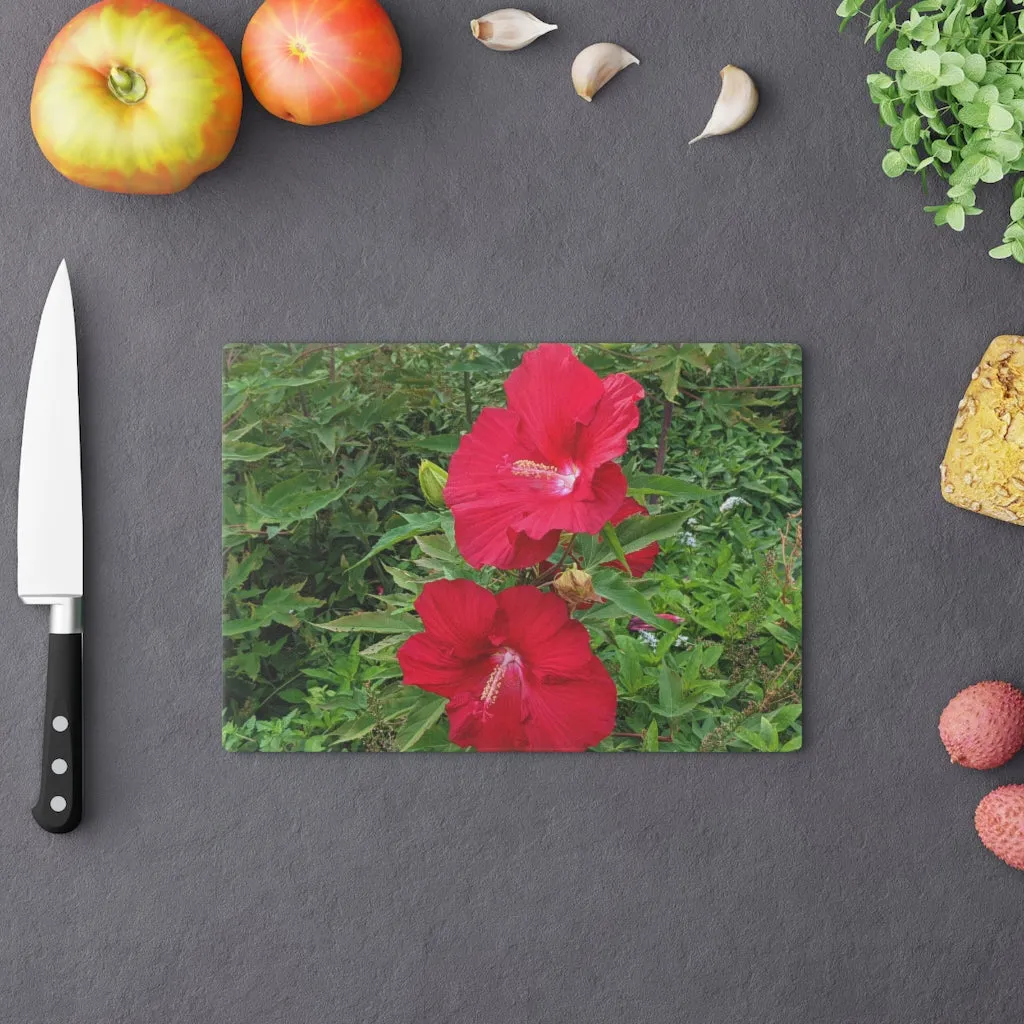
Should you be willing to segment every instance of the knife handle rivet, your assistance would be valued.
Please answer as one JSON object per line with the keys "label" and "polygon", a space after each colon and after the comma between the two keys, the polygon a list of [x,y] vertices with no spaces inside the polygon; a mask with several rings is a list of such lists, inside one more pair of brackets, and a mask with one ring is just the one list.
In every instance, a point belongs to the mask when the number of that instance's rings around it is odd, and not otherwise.
{"label": "knife handle rivet", "polygon": [[61,796],[54,796],[49,803],[50,809],[58,813],[64,811],[67,807],[67,802],[65,798]]}
{"label": "knife handle rivet", "polygon": [[69,721],[65,716],[59,715],[53,718],[52,725],[53,729],[58,732],[65,732],[69,726]]}
{"label": "knife handle rivet", "polygon": [[54,774],[61,775],[65,774],[68,769],[68,765],[67,761],[61,758],[56,758],[51,765],[51,770]]}

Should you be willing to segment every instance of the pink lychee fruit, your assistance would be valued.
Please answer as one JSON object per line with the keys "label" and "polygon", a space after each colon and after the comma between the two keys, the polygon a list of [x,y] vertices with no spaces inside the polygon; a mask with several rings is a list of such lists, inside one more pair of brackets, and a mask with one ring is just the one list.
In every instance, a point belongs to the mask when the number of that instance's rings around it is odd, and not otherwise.
{"label": "pink lychee fruit", "polygon": [[1008,683],[1000,681],[983,681],[963,689],[947,705],[940,716],[939,727],[940,737],[953,762],[973,769],[991,769],[1004,764],[1024,747],[1024,693]]}
{"label": "pink lychee fruit", "polygon": [[990,792],[978,804],[975,814],[975,826],[980,839],[987,849],[1013,868],[1024,870],[1024,785],[1015,784],[1002,786]]}

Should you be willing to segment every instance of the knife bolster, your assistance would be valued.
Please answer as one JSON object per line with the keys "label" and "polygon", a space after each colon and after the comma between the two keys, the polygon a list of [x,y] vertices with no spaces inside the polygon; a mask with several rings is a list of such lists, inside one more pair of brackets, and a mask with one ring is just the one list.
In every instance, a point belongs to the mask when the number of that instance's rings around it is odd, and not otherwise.
{"label": "knife bolster", "polygon": [[50,623],[49,630],[50,634],[76,634],[82,632],[81,612],[82,600],[77,597],[61,597],[51,604]]}

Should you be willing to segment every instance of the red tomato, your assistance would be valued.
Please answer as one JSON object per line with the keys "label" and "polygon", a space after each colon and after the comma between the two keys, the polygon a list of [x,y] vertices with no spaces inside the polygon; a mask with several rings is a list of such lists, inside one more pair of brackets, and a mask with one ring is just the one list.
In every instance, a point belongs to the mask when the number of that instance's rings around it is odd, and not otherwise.
{"label": "red tomato", "polygon": [[385,10],[374,0],[266,0],[250,21],[242,41],[242,60],[245,76],[257,100],[277,117],[306,125],[320,125],[344,120],[364,114],[385,102],[396,87],[401,65],[401,49],[397,34]]}

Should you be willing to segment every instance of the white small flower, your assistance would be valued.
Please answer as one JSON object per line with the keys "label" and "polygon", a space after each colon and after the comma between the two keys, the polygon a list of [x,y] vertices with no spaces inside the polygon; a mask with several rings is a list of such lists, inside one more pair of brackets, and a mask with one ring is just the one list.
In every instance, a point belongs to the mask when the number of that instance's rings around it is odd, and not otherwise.
{"label": "white small flower", "polygon": [[679,648],[690,642],[690,638],[681,634],[674,642],[673,646],[676,648]]}
{"label": "white small flower", "polygon": [[746,506],[750,504],[747,500],[740,496],[734,495],[726,498],[720,506],[720,512],[724,514],[729,512],[739,506]]}
{"label": "white small flower", "polygon": [[659,640],[656,634],[645,631],[641,633],[641,640],[653,649],[658,648]]}
{"label": "white small flower", "polygon": [[691,527],[695,527],[699,525],[699,521],[696,517],[692,517],[687,521],[687,525]]}
{"label": "white small flower", "polygon": [[698,544],[696,535],[690,531],[685,531],[679,535],[679,538],[684,545],[692,548],[696,548]]}

